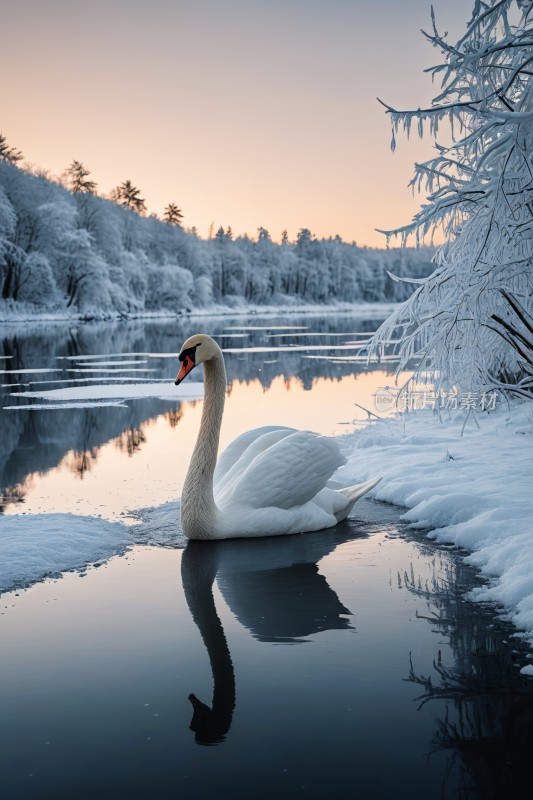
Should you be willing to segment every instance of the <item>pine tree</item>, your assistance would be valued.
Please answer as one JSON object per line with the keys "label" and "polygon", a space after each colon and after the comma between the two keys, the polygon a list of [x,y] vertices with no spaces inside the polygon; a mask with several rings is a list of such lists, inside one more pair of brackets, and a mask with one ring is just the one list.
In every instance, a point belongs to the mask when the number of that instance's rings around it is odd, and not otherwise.
{"label": "pine tree", "polygon": [[0,132],[0,159],[14,165],[18,162],[23,159],[22,153],[14,148],[10,147],[7,143],[5,136]]}
{"label": "pine tree", "polygon": [[389,340],[396,339],[401,371],[415,355],[419,360],[418,372],[428,369],[433,380],[443,386],[455,385],[466,391],[498,384],[497,374],[512,371],[519,380],[522,369],[515,349],[494,330],[493,315],[509,318],[512,313],[501,290],[512,294],[528,313],[532,306],[533,281],[533,0],[475,0],[472,18],[463,37],[453,46],[439,34],[432,10],[432,32],[423,34],[444,55],[444,62],[428,70],[435,77],[442,77],[442,89],[429,108],[401,112],[387,105],[393,128],[392,149],[400,126],[408,133],[414,123],[422,137],[426,125],[436,138],[442,120],[450,121],[452,139],[448,145],[436,144],[437,156],[416,166],[412,186],[425,185],[430,194],[409,225],[386,233],[387,237],[400,234],[404,242],[411,233],[420,238],[440,227],[447,239],[434,258],[436,269],[428,278],[411,282],[419,284],[412,295],[375,335],[374,344],[382,352]]}
{"label": "pine tree", "polygon": [[169,224],[181,227],[183,216],[181,209],[174,203],[169,203],[164,212],[163,220]]}
{"label": "pine tree", "polygon": [[270,235],[268,230],[261,226],[256,230],[258,230],[257,241],[259,242],[266,241],[270,241],[271,239]]}
{"label": "pine tree", "polygon": [[126,180],[111,192],[111,196],[113,200],[123,206],[140,214],[145,213],[146,209],[145,200],[139,196],[140,190],[134,186],[130,180]]}
{"label": "pine tree", "polygon": [[73,160],[71,164],[66,170],[66,174],[70,190],[74,193],[95,193],[97,186],[96,182],[87,179],[90,174],[89,170],[86,169],[80,161]]}

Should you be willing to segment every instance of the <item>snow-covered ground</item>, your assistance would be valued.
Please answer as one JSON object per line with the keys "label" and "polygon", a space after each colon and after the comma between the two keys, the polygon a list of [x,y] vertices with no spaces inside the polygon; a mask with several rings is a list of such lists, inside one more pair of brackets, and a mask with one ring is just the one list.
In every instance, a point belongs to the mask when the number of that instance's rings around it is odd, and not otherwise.
{"label": "snow-covered ground", "polygon": [[439,421],[431,409],[424,409],[377,421],[345,439],[344,447],[349,460],[338,475],[346,479],[366,480],[374,476],[383,476],[373,493],[376,499],[406,507],[403,518],[416,528],[429,529],[428,538],[469,550],[466,561],[479,568],[487,580],[486,585],[471,592],[475,600],[499,603],[522,634],[533,642],[533,404],[527,401],[509,406],[503,401],[494,412],[477,414],[479,429],[470,417],[461,436],[466,411],[457,411]]}

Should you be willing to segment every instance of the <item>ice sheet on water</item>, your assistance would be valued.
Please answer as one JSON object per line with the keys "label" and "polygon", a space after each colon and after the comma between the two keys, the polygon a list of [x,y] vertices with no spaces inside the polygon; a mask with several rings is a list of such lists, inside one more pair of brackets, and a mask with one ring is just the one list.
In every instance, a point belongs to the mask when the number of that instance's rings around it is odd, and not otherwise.
{"label": "ice sheet on water", "polygon": [[178,359],[179,353],[173,353],[175,352],[167,353],[169,352],[166,352],[162,353],[146,353],[145,355],[149,357],[149,358],[166,359],[164,358],[173,359]]}
{"label": "ice sheet on water", "polygon": [[82,360],[80,363],[85,367],[96,366],[100,367],[105,366],[129,366],[133,365],[136,366],[149,363],[147,359],[135,359],[137,360],[107,361],[94,361]]}
{"label": "ice sheet on water", "polygon": [[[365,354],[358,355],[344,356],[314,355],[304,355],[303,358],[312,359],[327,360],[328,362],[343,363],[366,363],[369,357]],[[398,356],[392,355],[380,356],[380,361],[385,362],[398,362]],[[352,347],[344,349],[350,349],[354,350],[359,348]],[[334,349],[340,349],[339,347]]]}
{"label": "ice sheet on water", "polygon": [[131,373],[142,372],[147,373],[156,371],[155,369],[143,367],[138,368],[134,367],[125,367],[117,369],[106,367],[94,367],[86,368],[79,367],[77,368],[67,368],[66,371],[70,373],[72,372],[79,373],[92,373],[96,372],[109,374],[110,375],[122,373]]}
{"label": "ice sheet on water", "polygon": [[223,348],[223,352],[228,354],[251,353],[297,352],[343,350],[355,351],[360,349],[363,343],[349,345],[345,344],[332,344],[330,345],[294,345],[290,344],[279,346],[274,345],[270,346],[254,346],[238,348]]}
{"label": "ice sheet on water", "polygon": [[77,571],[84,572],[89,565],[101,564],[113,556],[122,554],[133,545],[138,544],[183,548],[187,541],[182,532],[180,524],[179,501],[173,501],[158,507],[141,509],[131,513],[139,522],[134,526],[102,519],[96,516],[85,516],[63,513],[28,515],[0,515],[0,593],[17,588],[26,587],[50,577],[59,577],[63,572]]}
{"label": "ice sheet on water", "polygon": [[5,370],[0,370],[0,374],[35,374],[42,373],[59,372],[63,371],[59,368],[25,368],[27,369]]}
{"label": "ice sheet on water", "polygon": [[14,588],[28,586],[47,577],[58,576],[61,572],[84,569],[87,565],[106,560],[116,554],[124,552],[130,542],[127,526],[94,517],[77,516],[72,514],[41,514],[37,515],[0,515],[0,593]]}
{"label": "ice sheet on water", "polygon": [[372,332],[348,332],[344,333],[334,332],[314,332],[307,331],[299,333],[282,333],[266,334],[267,338],[284,338],[293,335],[306,338],[311,337],[318,337],[323,338],[327,337],[336,338],[357,336],[368,337],[372,336]]}
{"label": "ice sheet on water", "polygon": [[148,507],[130,511],[130,515],[139,520],[139,524],[130,528],[130,532],[136,544],[145,544],[176,548],[181,548],[185,547],[187,540],[182,531],[180,520],[180,500],[175,500],[156,507]]}
{"label": "ice sheet on water", "polygon": [[[121,358],[139,357],[152,358],[178,358],[178,353],[170,352],[159,353],[155,352],[130,352],[125,353],[115,353],[93,354],[81,354],[74,356],[57,356],[57,360],[77,361],[93,361],[98,359]],[[115,364],[119,362],[111,362]]]}
{"label": "ice sheet on water", "polygon": [[124,353],[114,353],[92,354],[81,354],[70,356],[57,356],[58,361],[59,360],[78,361],[89,360],[89,361],[102,358],[111,358],[115,357],[119,358],[134,357],[145,357],[151,354],[144,352],[126,352]]}
{"label": "ice sheet on water", "polygon": [[79,409],[113,407],[122,408],[127,408],[126,404],[118,401],[114,402],[86,402],[71,402],[48,404],[39,403],[7,406],[3,406],[3,410],[33,410],[56,410]]}
{"label": "ice sheet on water", "polygon": [[55,389],[18,392],[14,392],[11,396],[24,397],[33,399],[53,401],[93,401],[107,399],[119,399],[123,400],[145,398],[154,398],[177,401],[196,399],[203,397],[204,387],[203,383],[191,381],[185,382],[177,387],[170,380],[165,383],[155,382],[154,383],[108,384],[73,386]]}
{"label": "ice sheet on water", "polygon": [[229,326],[224,328],[224,330],[229,331],[261,331],[276,330],[299,331],[303,331],[307,330],[307,326],[289,326],[274,325],[270,326]]}
{"label": "ice sheet on water", "polygon": [[63,379],[47,379],[36,381],[29,381],[21,383],[15,383],[1,384],[1,388],[16,388],[26,386],[32,386],[53,384],[92,383],[98,382],[102,380],[120,382],[138,382],[142,381],[151,382],[168,382],[168,378],[160,378],[133,376],[100,376],[92,376],[81,378],[76,378],[70,377]]}

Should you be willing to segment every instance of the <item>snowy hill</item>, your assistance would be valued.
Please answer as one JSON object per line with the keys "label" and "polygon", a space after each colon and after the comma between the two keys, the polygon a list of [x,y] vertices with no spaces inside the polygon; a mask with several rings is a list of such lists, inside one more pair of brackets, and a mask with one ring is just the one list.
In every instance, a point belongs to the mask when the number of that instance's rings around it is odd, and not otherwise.
{"label": "snowy hill", "polygon": [[258,229],[257,241],[245,236],[235,239],[221,228],[212,239],[204,240],[195,233],[153,217],[147,217],[90,192],[73,193],[60,183],[0,160],[0,319],[13,318],[17,308],[33,305],[49,316],[51,311],[105,317],[204,308],[215,304],[234,308],[244,305],[280,305],[341,302],[399,302],[408,296],[412,287],[392,281],[387,273],[419,278],[432,272],[432,249],[370,249],[343,242],[339,237],[316,240],[308,229],[302,229],[294,243],[275,244],[264,227]]}

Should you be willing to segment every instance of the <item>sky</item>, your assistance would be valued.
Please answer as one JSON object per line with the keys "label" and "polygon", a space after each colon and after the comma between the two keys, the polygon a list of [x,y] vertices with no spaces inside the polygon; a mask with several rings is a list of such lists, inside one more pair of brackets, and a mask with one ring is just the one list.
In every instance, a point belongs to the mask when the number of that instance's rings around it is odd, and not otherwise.
{"label": "sky", "polygon": [[[29,163],[59,176],[75,158],[85,164],[103,194],[128,178],[139,188],[150,212],[161,214],[170,201],[183,209],[183,224],[207,236],[211,224],[254,236],[261,225],[278,241],[284,228],[292,240],[303,226],[319,237],[339,235],[360,245],[385,246],[385,239],[374,228],[389,229],[407,224],[424,198],[414,197],[407,187],[415,162],[431,157],[432,141],[400,137],[395,155],[390,151],[390,123],[377,97],[397,108],[418,108],[438,93],[424,69],[440,61],[440,53],[424,40],[419,28],[430,28],[430,0],[132,0],[19,0],[3,4],[0,37],[1,102],[0,129],[10,145],[20,149]],[[460,37],[471,13],[472,0],[432,0],[440,29],[449,31],[452,41]]]}

